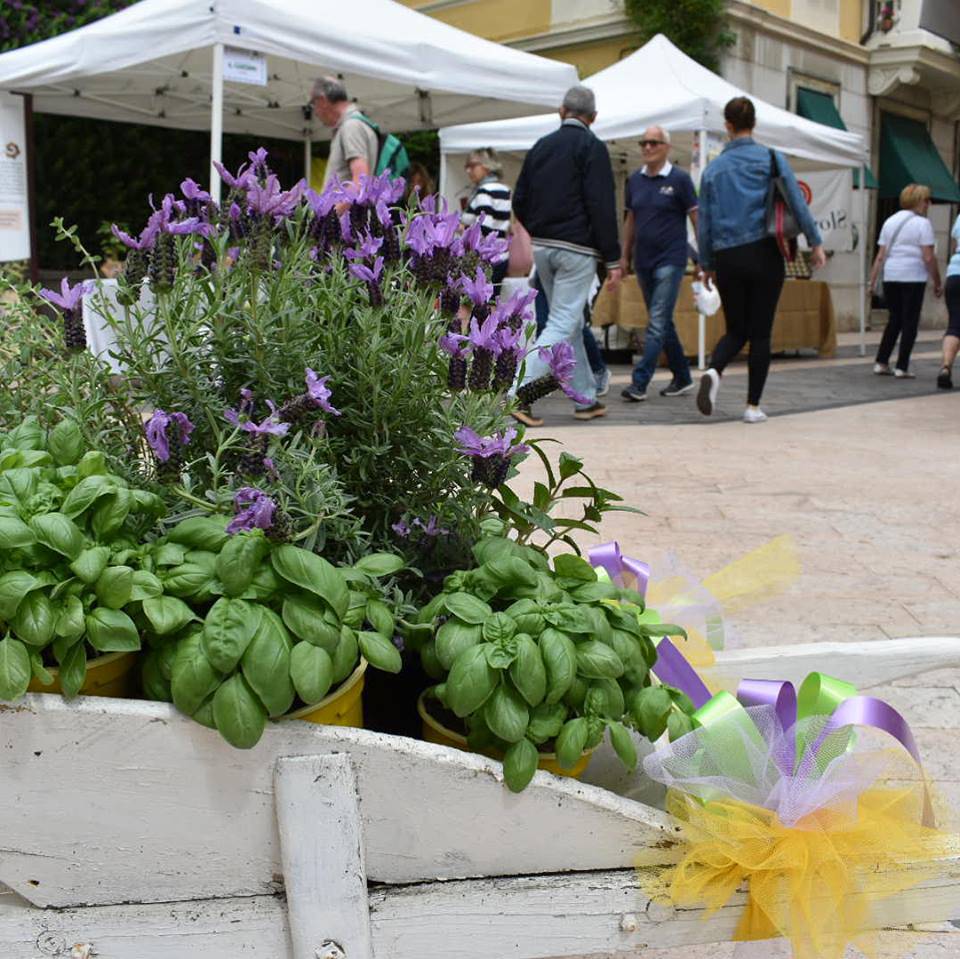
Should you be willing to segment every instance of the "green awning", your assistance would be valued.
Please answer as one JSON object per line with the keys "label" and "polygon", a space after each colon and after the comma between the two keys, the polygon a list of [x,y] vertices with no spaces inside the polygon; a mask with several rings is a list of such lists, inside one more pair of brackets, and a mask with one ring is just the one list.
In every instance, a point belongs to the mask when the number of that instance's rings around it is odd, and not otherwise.
{"label": "green awning", "polygon": [[[832,96],[826,93],[807,88],[801,87],[797,89],[797,115],[836,129],[847,129],[840,115]],[[879,185],[870,168],[866,168],[866,188],[875,190]],[[855,170],[853,174],[854,187],[859,188],[859,171]]]}
{"label": "green awning", "polygon": [[924,124],[913,119],[891,114],[882,114],[880,149],[880,197],[898,197],[902,189],[911,182],[928,186],[934,200],[946,202],[960,202],[960,188],[935,147]]}

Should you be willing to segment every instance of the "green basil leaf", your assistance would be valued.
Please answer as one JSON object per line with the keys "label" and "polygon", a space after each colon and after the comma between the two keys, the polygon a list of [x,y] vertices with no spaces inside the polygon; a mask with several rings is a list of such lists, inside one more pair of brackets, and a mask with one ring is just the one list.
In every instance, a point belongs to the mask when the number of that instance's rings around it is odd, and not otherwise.
{"label": "green basil leaf", "polygon": [[211,576],[215,575],[217,553],[204,550],[195,550],[191,549],[185,555],[184,560],[186,564],[196,565],[201,567],[208,572]]}
{"label": "green basil leaf", "polygon": [[[180,522],[167,533],[168,541],[190,547],[193,550],[199,550],[218,553],[228,538],[225,528],[229,521],[228,517],[199,516],[186,519]],[[187,556],[188,563],[196,561]]]}
{"label": "green basil leaf", "polygon": [[117,488],[108,496],[101,498],[94,508],[90,518],[91,529],[98,540],[110,539],[121,530],[133,505],[133,497],[131,491],[125,488]]}
{"label": "green basil leaf", "polygon": [[463,718],[480,709],[497,687],[499,680],[499,672],[488,665],[484,645],[476,645],[463,650],[457,657],[453,664],[446,682],[446,694],[448,705],[458,717]]}
{"label": "green basil leaf", "polygon": [[575,475],[581,471],[583,467],[583,460],[565,451],[560,454],[559,463],[559,470],[561,479],[565,480]]}
{"label": "green basil leaf", "polygon": [[566,634],[556,629],[550,628],[544,630],[539,639],[539,646],[547,677],[547,687],[544,700],[549,704],[559,703],[563,698],[575,680],[577,671],[576,646]]}
{"label": "green basil leaf", "polygon": [[[295,697],[295,688],[291,678],[291,653],[293,643],[281,619],[271,610],[264,608],[256,631],[241,660],[243,675],[266,708],[271,717],[281,716],[290,709]],[[329,669],[332,677],[332,662]]]}
{"label": "green basil leaf", "polygon": [[486,619],[492,615],[492,609],[487,603],[465,592],[457,592],[445,596],[444,602],[447,609],[451,614],[466,623],[473,625],[482,625]]}
{"label": "green basil leaf", "polygon": [[44,665],[40,650],[34,649],[30,651],[30,659],[31,671],[33,678],[45,686],[49,686],[53,684],[54,678]]}
{"label": "green basil leaf", "polygon": [[60,661],[59,672],[59,678],[63,696],[68,699],[72,698],[79,694],[86,679],[87,656],[85,643],[74,643]]}
{"label": "green basil leaf", "polygon": [[5,445],[18,450],[38,450],[43,448],[44,432],[39,423],[36,416],[28,415],[22,419],[20,423],[6,434]]}
{"label": "green basil leaf", "polygon": [[379,600],[371,599],[366,602],[365,611],[366,619],[374,629],[388,640],[392,640],[396,630],[396,625],[394,617],[387,605]]}
{"label": "green basil leaf", "polygon": [[282,611],[283,622],[294,635],[326,650],[329,654],[333,654],[341,637],[340,629],[329,624],[324,618],[323,614],[326,608],[322,602],[313,596],[300,594],[287,597],[283,602]]}
{"label": "green basil leaf", "polygon": [[329,605],[342,620],[349,606],[349,590],[343,577],[329,562],[309,551],[290,544],[283,544],[272,552],[271,561],[274,569],[281,578],[318,596]]}
{"label": "green basil leaf", "polygon": [[152,553],[154,562],[157,566],[178,566],[184,563],[185,559],[186,551],[182,545],[174,543],[162,543],[154,548]]}
{"label": "green basil leaf", "polygon": [[144,697],[149,700],[164,702],[171,701],[171,688],[170,681],[163,674],[161,667],[161,654],[159,649],[151,649],[144,658],[141,665],[141,684]]}
{"label": "green basil leaf", "polygon": [[340,640],[332,657],[333,665],[333,683],[339,683],[346,679],[358,666],[360,657],[358,640],[356,631],[345,624],[341,629]]}
{"label": "green basil leaf", "polygon": [[511,791],[517,793],[523,791],[532,779],[538,767],[539,757],[537,749],[528,739],[524,738],[516,742],[507,749],[503,759],[503,769],[504,781]]}
{"label": "green basil leaf", "polygon": [[556,606],[545,611],[544,615],[547,622],[556,628],[568,633],[584,635],[590,635],[593,631],[594,623],[588,611],[589,607],[583,605],[565,604]]}
{"label": "green basil leaf", "polygon": [[438,629],[436,637],[436,655],[442,667],[447,670],[451,669],[455,661],[462,652],[481,641],[482,627],[478,625],[469,625],[454,618],[449,620]]}
{"label": "green basil leaf", "polygon": [[36,536],[29,526],[16,516],[1,516],[0,521],[0,549],[9,550],[31,545],[36,542]]}
{"label": "green basil leaf", "polygon": [[236,674],[225,681],[217,690],[213,698],[213,717],[217,729],[227,742],[237,748],[251,748],[257,744],[263,733],[267,718],[267,711],[241,674]]}
{"label": "green basil leaf", "polygon": [[83,603],[80,598],[74,595],[67,595],[63,600],[55,624],[55,632],[58,637],[67,641],[70,645],[78,640],[85,634],[86,628]]}
{"label": "green basil leaf", "polygon": [[166,510],[162,499],[157,495],[148,491],[140,489],[134,489],[132,492],[133,498],[132,511],[144,514],[148,516],[157,517],[162,516]]}
{"label": "green basil leaf", "polygon": [[530,599],[519,599],[504,612],[513,619],[517,626],[518,631],[535,637],[540,635],[544,629],[546,622],[539,609],[537,603]]}
{"label": "green basil leaf", "polygon": [[547,674],[538,645],[526,633],[516,635],[516,657],[509,668],[509,674],[514,685],[529,706],[534,707],[543,702],[547,688]]}
{"label": "green basil leaf", "polygon": [[585,583],[570,590],[570,595],[580,603],[589,603],[617,599],[620,592],[619,588],[608,582],[595,582],[591,583]]}
{"label": "green basil leaf", "polygon": [[579,717],[565,722],[556,739],[555,751],[559,765],[566,770],[574,767],[581,757],[585,749],[589,733],[587,718]]}
{"label": "green basil leaf", "polygon": [[558,576],[581,581],[585,583],[595,583],[597,579],[597,573],[593,566],[587,561],[573,554],[562,554],[554,558],[554,568]]}
{"label": "green basil leaf", "polygon": [[130,601],[135,602],[160,597],[163,593],[163,585],[160,579],[152,573],[145,570],[138,570],[133,573]]}
{"label": "green basil leaf", "polygon": [[15,701],[25,694],[29,685],[31,677],[31,658],[28,649],[20,640],[8,636],[0,641],[0,700]]}
{"label": "green basil leaf", "polygon": [[35,468],[22,467],[6,470],[0,477],[0,490],[8,494],[14,501],[25,504],[36,494],[39,480],[39,470]]}
{"label": "green basil leaf", "polygon": [[70,570],[86,584],[93,584],[98,580],[106,568],[111,552],[109,547],[103,546],[97,546],[83,550],[79,554],[70,564]]}
{"label": "green basil leaf", "polygon": [[75,518],[84,512],[101,497],[112,494],[116,488],[116,482],[113,477],[101,475],[90,475],[80,480],[67,496],[61,507],[63,513],[71,518]]}
{"label": "green basil leaf", "polygon": [[230,673],[237,665],[258,627],[262,607],[239,599],[220,598],[212,607],[205,617],[202,635],[203,648],[212,665],[222,673]]}
{"label": "green basil leaf", "polygon": [[436,645],[435,640],[431,639],[421,646],[420,652],[421,664],[427,676],[433,679],[440,679],[444,677],[447,672],[440,662],[436,652]]}
{"label": "green basil leaf", "polygon": [[170,569],[162,578],[163,588],[166,593],[182,597],[191,597],[196,595],[210,583],[214,577],[212,572],[203,566],[193,563],[187,563]]}
{"label": "green basil leaf", "polygon": [[589,689],[588,683],[583,679],[576,676],[570,687],[564,695],[563,701],[570,709],[579,714],[583,711],[585,703],[585,699]]}
{"label": "green basil leaf", "polygon": [[576,646],[577,671],[580,676],[591,679],[596,678],[617,678],[624,673],[624,665],[613,649],[598,640],[588,640]]}
{"label": "green basil leaf", "polygon": [[100,652],[136,651],[140,648],[140,637],[133,621],[124,611],[99,607],[86,616],[86,630],[90,644]]}
{"label": "green basil leaf", "polygon": [[203,628],[198,624],[193,624],[179,639],[175,638],[168,641],[164,642],[157,647],[158,653],[159,668],[163,677],[169,681],[172,677],[173,666],[175,661],[179,642],[187,635],[199,635]]}
{"label": "green basil leaf", "polygon": [[484,621],[482,627],[482,635],[484,640],[491,643],[506,641],[513,637],[518,632],[516,622],[505,613],[499,612],[493,614]]}
{"label": "green basil leaf", "polygon": [[222,548],[217,559],[215,570],[227,596],[236,597],[241,595],[249,586],[257,569],[270,547],[261,531],[254,533],[242,533],[232,536]]}
{"label": "green basil leaf", "polygon": [[297,693],[306,704],[313,705],[319,702],[325,697],[333,682],[333,663],[331,657],[324,649],[307,642],[299,642],[294,646],[290,656],[290,675]]}
{"label": "green basil leaf", "polygon": [[635,770],[638,760],[637,748],[631,732],[619,722],[615,722],[608,725],[611,744],[624,766],[631,772]]}
{"label": "green basil leaf", "polygon": [[677,710],[672,710],[667,719],[667,729],[670,742],[674,741],[689,733],[693,730],[693,722],[690,716]]}
{"label": "green basil leaf", "polygon": [[56,614],[53,604],[46,594],[39,590],[35,590],[28,593],[19,605],[17,612],[10,624],[15,635],[27,645],[42,648],[49,644],[54,637]]}
{"label": "green basil leaf", "polygon": [[103,453],[99,451],[88,451],[81,458],[77,465],[78,475],[83,478],[107,473],[106,461]]}
{"label": "green basil leaf", "polygon": [[497,687],[484,705],[484,720],[491,731],[500,739],[509,743],[516,743],[524,737],[529,721],[529,710],[521,695],[503,681]]}
{"label": "green basil leaf", "polygon": [[64,419],[50,431],[47,446],[56,463],[61,466],[77,464],[84,451],[84,442],[79,428],[74,420]]}
{"label": "green basil leaf", "polygon": [[271,566],[261,564],[255,573],[247,590],[242,594],[242,598],[263,601],[270,600],[281,589],[283,585]]}
{"label": "green basil leaf", "polygon": [[628,705],[636,727],[651,741],[657,740],[666,729],[669,717],[673,711],[673,703],[666,689],[661,686],[653,686],[640,689],[633,693]]}
{"label": "green basil leaf", "polygon": [[100,605],[116,610],[120,609],[130,601],[133,587],[133,569],[127,566],[108,566],[97,580],[95,590]]}
{"label": "green basil leaf", "polygon": [[158,636],[166,636],[178,631],[195,618],[193,611],[183,600],[170,596],[159,596],[144,599],[142,603],[143,612],[149,622],[154,633]]}
{"label": "green basil leaf", "polygon": [[406,564],[402,557],[389,553],[381,552],[369,554],[363,557],[354,564],[354,568],[374,577],[381,577],[395,573],[403,569]]}
{"label": "green basil leaf", "polygon": [[221,683],[221,676],[206,657],[202,642],[202,631],[188,636],[178,642],[171,675],[171,692],[174,704],[180,711],[188,715],[193,715],[210,694],[214,692]]}
{"label": "green basil leaf", "polygon": [[378,633],[366,631],[361,631],[358,635],[358,639],[360,650],[365,659],[374,667],[383,671],[391,673],[399,673],[402,667],[402,660],[399,652],[391,640]]}
{"label": "green basil leaf", "polygon": [[568,714],[568,708],[562,703],[542,703],[531,711],[530,720],[526,734],[527,738],[537,744],[542,744],[557,736]]}
{"label": "green basil leaf", "polygon": [[69,517],[62,513],[53,512],[34,517],[30,522],[30,526],[34,533],[38,542],[71,560],[77,559],[84,547],[84,538],[80,529]]}

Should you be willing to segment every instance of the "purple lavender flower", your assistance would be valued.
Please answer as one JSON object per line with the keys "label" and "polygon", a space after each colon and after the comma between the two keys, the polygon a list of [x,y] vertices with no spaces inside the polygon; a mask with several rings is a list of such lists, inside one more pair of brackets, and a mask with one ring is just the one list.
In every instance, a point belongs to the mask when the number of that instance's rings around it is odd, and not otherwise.
{"label": "purple lavender flower", "polygon": [[411,530],[409,525],[402,519],[391,525],[391,529],[399,536],[403,538],[409,537]]}
{"label": "purple lavender flower", "polygon": [[360,263],[351,263],[348,268],[353,275],[369,284],[374,284],[378,282],[383,269],[384,262],[383,257],[378,256],[375,260],[372,268]]}
{"label": "purple lavender flower", "polygon": [[481,238],[475,249],[478,254],[484,261],[491,263],[499,262],[507,258],[509,247],[509,241],[503,238],[498,233],[490,233]]}
{"label": "purple lavender flower", "polygon": [[435,515],[431,514],[425,525],[419,517],[413,520],[413,525],[420,528],[425,536],[429,538],[435,538],[439,536],[449,534],[449,529],[440,525],[438,519]]}
{"label": "purple lavender flower", "polygon": [[529,447],[524,444],[513,444],[518,432],[515,428],[511,428],[502,433],[496,433],[486,437],[481,437],[471,428],[464,426],[454,433],[454,437],[459,445],[459,452],[473,459],[471,479],[493,489],[499,488],[505,481],[514,456],[523,455],[529,452]]}
{"label": "purple lavender flower", "polygon": [[461,275],[459,282],[460,288],[476,307],[485,306],[492,297],[494,288],[481,267],[477,267],[475,278],[471,279],[465,275]]}
{"label": "purple lavender flower", "polygon": [[539,347],[538,352],[539,357],[548,364],[551,374],[555,379],[560,389],[571,399],[578,404],[585,405],[589,404],[589,399],[574,391],[570,385],[570,381],[576,368],[576,361],[573,348],[569,342],[561,342],[548,347]]}
{"label": "purple lavender flower", "polygon": [[204,190],[191,178],[186,178],[180,185],[181,192],[188,201],[193,201],[199,204],[205,204],[211,200],[211,194]]}
{"label": "purple lavender flower", "polygon": [[326,385],[330,376],[319,377],[311,368],[306,368],[305,375],[307,394],[323,411],[338,416],[342,413],[329,403],[332,392]]}
{"label": "purple lavender flower", "polygon": [[491,315],[479,325],[476,315],[471,318],[469,336],[472,358],[468,382],[470,389],[476,391],[483,391],[489,388],[494,361],[501,350],[498,334],[498,316]]}
{"label": "purple lavender flower", "polygon": [[255,179],[247,188],[247,201],[249,209],[254,213],[262,217],[282,217],[291,215],[302,197],[305,187],[305,181],[301,180],[292,188],[287,191],[282,191],[276,174],[270,174],[262,186]]}
{"label": "purple lavender flower", "polygon": [[167,413],[161,409],[157,409],[153,414],[147,424],[145,432],[149,444],[159,462],[165,463],[170,460],[169,440],[167,434],[168,429],[172,423],[177,428],[177,442],[182,446],[188,445],[194,426],[187,416],[182,412]]}
{"label": "purple lavender flower", "polygon": [[230,408],[224,412],[224,417],[229,423],[243,431],[260,436],[267,436],[271,435],[282,436],[286,435],[290,428],[289,424],[280,422],[275,405],[268,401],[272,414],[258,424],[251,420],[241,421],[240,414],[237,410]]}
{"label": "purple lavender flower", "polygon": [[515,292],[507,300],[499,300],[494,312],[502,317],[504,322],[517,329],[522,330],[533,321],[533,305],[538,292],[532,288]]}
{"label": "purple lavender flower", "polygon": [[255,151],[251,151],[247,154],[251,164],[251,169],[257,176],[261,175],[265,176],[269,174],[269,169],[267,162],[268,152],[266,148],[262,146]]}
{"label": "purple lavender flower", "polygon": [[39,291],[41,296],[65,312],[74,312],[80,307],[83,295],[86,291],[87,281],[79,283],[71,287],[67,278],[63,277],[61,283],[60,293],[44,288]]}
{"label": "purple lavender flower", "polygon": [[461,391],[466,387],[467,369],[466,355],[470,344],[468,338],[460,334],[449,333],[440,338],[439,347],[450,356],[448,371],[448,388],[455,393]]}
{"label": "purple lavender flower", "polygon": [[458,334],[448,333],[441,337],[439,344],[441,349],[452,357],[457,358],[461,358],[465,356],[468,350],[469,341],[468,337]]}
{"label": "purple lavender flower", "polygon": [[238,170],[236,175],[232,175],[219,161],[213,161],[213,164],[219,173],[222,180],[231,190],[245,190],[256,180],[253,171],[247,169],[246,165],[242,165]]}
{"label": "purple lavender flower", "polygon": [[497,335],[500,347],[500,352],[497,357],[493,376],[492,389],[497,390],[504,390],[510,387],[516,377],[521,353],[521,344],[525,335],[522,329],[509,326],[503,326],[499,330]]}
{"label": "purple lavender flower", "polygon": [[276,502],[263,491],[254,487],[243,487],[237,491],[234,497],[235,517],[226,528],[226,532],[230,535],[251,530],[257,528],[264,530],[270,529],[273,524]]}
{"label": "purple lavender flower", "polygon": [[355,248],[348,249],[344,251],[344,255],[347,259],[356,260],[375,257],[383,244],[383,238],[374,237],[367,231],[363,236],[359,245]]}

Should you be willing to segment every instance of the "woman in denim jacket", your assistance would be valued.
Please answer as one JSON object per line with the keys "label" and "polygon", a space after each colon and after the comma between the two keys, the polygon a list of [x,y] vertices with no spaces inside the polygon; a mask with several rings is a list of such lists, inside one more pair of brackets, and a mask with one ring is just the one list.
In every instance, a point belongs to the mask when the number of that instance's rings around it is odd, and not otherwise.
{"label": "woman in denim jacket", "polygon": [[[749,342],[747,407],[743,418],[746,423],[761,423],[768,417],[758,408],[770,365],[772,326],[785,275],[784,261],[775,239],[767,237],[767,200],[771,176],[771,150],[755,142],[751,135],[756,122],[754,103],[744,96],[729,100],[724,109],[725,125],[730,139],[720,156],[708,165],[702,177],[699,200],[699,257],[708,285],[715,280],[720,293],[726,320],[726,332],[712,352],[712,365],[701,379],[696,405],[705,416],[713,413],[721,376],[726,366]],[[783,155],[776,153],[776,168],[785,183],[791,207],[812,249],[811,265],[817,269],[826,263],[821,237],[789,165]]]}

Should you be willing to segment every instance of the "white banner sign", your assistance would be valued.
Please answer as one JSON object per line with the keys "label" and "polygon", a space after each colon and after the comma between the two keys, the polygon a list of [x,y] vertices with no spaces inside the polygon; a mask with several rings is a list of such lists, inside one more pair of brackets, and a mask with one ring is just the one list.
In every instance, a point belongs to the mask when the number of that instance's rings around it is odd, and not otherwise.
{"label": "white banner sign", "polygon": [[223,72],[224,80],[228,81],[261,86],[267,86],[267,64],[265,56],[252,52],[225,47]]}
{"label": "white banner sign", "polygon": [[0,263],[28,259],[30,255],[29,209],[28,202],[24,97],[0,91]]}
{"label": "white banner sign", "polygon": [[852,172],[848,170],[797,173],[798,184],[806,199],[823,238],[825,249],[841,252],[854,250],[852,224]]}

